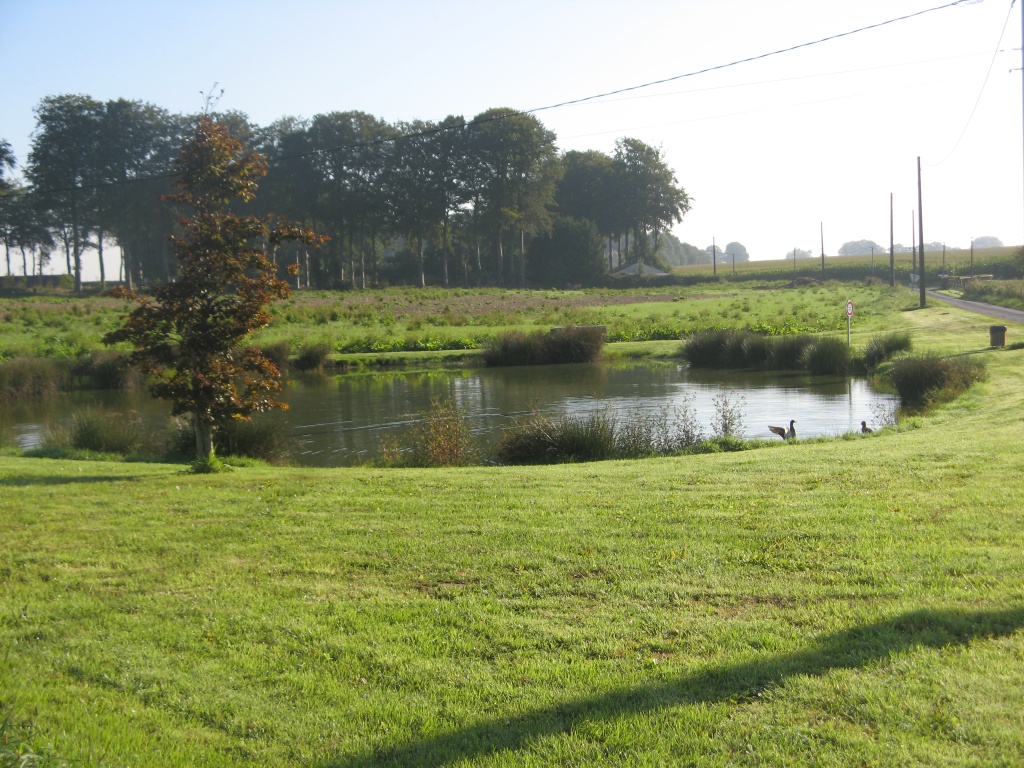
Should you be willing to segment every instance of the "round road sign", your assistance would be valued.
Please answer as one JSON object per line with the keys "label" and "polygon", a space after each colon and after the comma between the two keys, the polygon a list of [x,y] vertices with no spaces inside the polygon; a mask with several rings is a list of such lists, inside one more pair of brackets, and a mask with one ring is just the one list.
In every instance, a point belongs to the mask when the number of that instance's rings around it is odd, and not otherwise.
{"label": "round road sign", "polygon": [[854,313],[854,306],[852,301],[848,300],[846,304],[846,313],[848,317],[852,317]]}

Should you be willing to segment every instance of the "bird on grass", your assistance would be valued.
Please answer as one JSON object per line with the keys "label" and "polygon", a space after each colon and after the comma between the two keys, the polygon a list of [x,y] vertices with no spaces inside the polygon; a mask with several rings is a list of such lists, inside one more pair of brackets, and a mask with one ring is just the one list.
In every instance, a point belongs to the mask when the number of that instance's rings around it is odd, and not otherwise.
{"label": "bird on grass", "polygon": [[791,420],[790,425],[788,430],[783,427],[773,426],[769,426],[769,430],[783,439],[796,439],[795,420]]}
{"label": "bird on grass", "polygon": [[866,421],[861,421],[861,432],[866,434],[874,431],[873,429],[867,426]]}

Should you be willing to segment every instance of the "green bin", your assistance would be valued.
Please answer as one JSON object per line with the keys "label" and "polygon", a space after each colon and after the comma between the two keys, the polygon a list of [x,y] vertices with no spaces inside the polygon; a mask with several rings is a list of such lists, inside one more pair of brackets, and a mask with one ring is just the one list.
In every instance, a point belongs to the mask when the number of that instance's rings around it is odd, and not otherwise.
{"label": "green bin", "polygon": [[990,346],[995,347],[1003,347],[1005,344],[1005,336],[1007,328],[1006,326],[998,325],[990,326]]}

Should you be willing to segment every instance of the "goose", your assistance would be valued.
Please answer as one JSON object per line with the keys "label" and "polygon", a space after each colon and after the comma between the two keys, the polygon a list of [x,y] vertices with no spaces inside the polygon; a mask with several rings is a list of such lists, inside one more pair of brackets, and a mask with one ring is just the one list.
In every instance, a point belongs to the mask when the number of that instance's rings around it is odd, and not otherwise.
{"label": "goose", "polygon": [[769,430],[783,439],[796,439],[795,420],[791,420],[790,425],[788,430],[782,427],[774,426],[769,426]]}
{"label": "goose", "polygon": [[867,426],[866,421],[862,421],[861,424],[861,432],[866,434],[867,433],[872,433],[873,429]]}

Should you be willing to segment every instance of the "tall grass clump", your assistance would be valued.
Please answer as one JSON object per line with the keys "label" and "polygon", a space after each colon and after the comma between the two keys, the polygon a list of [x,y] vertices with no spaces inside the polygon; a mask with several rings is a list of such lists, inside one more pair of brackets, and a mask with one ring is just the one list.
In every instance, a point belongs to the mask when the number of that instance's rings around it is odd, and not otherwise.
{"label": "tall grass clump", "polygon": [[872,371],[881,363],[891,359],[898,353],[911,351],[912,343],[910,333],[903,331],[899,331],[872,337],[865,346],[863,353],[864,364],[868,371]]}
{"label": "tall grass clump", "polygon": [[726,357],[726,350],[734,332],[726,329],[700,331],[687,339],[682,346],[680,354],[691,366],[698,368],[710,368],[721,367]]}
{"label": "tall grass clump", "polygon": [[290,343],[286,340],[260,346],[259,350],[262,355],[269,360],[282,372],[288,369],[290,353]]}
{"label": "tall grass clump", "polygon": [[714,435],[720,438],[738,437],[744,428],[743,408],[746,402],[742,395],[736,396],[728,391],[722,390],[713,400],[715,411],[712,422],[712,428]]}
{"label": "tall grass clump", "polygon": [[11,401],[26,397],[35,397],[55,394],[67,388],[70,375],[70,367],[66,360],[35,357],[19,357],[0,363],[0,402]]}
{"label": "tall grass clump", "polygon": [[767,336],[747,330],[727,329],[715,329],[696,333],[684,342],[679,354],[694,368],[754,368],[768,370],[800,370],[806,366],[805,355],[816,342],[813,336],[803,334],[799,335]]}
{"label": "tall grass clump", "polygon": [[298,352],[294,365],[295,369],[302,372],[322,372],[333,351],[331,345],[326,342],[319,342],[301,347]]}
{"label": "tall grass clump", "polygon": [[584,414],[534,414],[531,418],[517,423],[504,432],[495,452],[496,460],[502,464],[534,464],[593,461],[615,458],[616,448],[616,427],[614,415],[606,409]]}
{"label": "tall grass clump", "polygon": [[48,453],[65,449],[71,449],[96,453],[119,454],[125,456],[137,456],[146,448],[149,438],[141,421],[132,413],[107,412],[90,409],[85,409],[74,414],[66,425],[52,427],[47,432],[43,442],[42,453]]}
{"label": "tall grass clump", "polygon": [[[241,457],[259,460],[274,465],[286,465],[292,462],[299,447],[297,441],[289,434],[287,425],[278,418],[257,416],[249,419],[231,419],[217,425],[213,434],[215,455]],[[168,453],[169,459],[190,460],[195,456],[195,432],[190,418],[179,417],[172,420]],[[193,466],[196,471],[203,471],[200,467]],[[206,471],[218,471],[216,466]]]}
{"label": "tall grass clump", "polygon": [[80,355],[71,367],[71,377],[75,387],[91,389],[108,389],[131,390],[140,389],[145,383],[145,375],[138,369],[129,364],[127,354],[114,350],[91,350],[90,352]]}
{"label": "tall grass clump", "polygon": [[554,328],[545,336],[543,346],[543,363],[548,364],[594,362],[600,358],[605,338],[605,330],[603,326],[568,326],[560,328]]}
{"label": "tall grass clump", "polygon": [[943,357],[933,354],[924,354],[895,360],[887,372],[887,377],[899,395],[903,405],[918,406],[947,402],[957,397],[975,383],[984,380],[987,376],[984,364],[977,359],[965,357]]}
{"label": "tall grass clump", "polygon": [[429,410],[418,419],[404,439],[390,439],[383,441],[380,452],[382,464],[395,467],[437,467],[468,466],[477,462],[478,450],[464,410],[451,399],[433,399]]}
{"label": "tall grass clump", "polygon": [[583,414],[535,414],[505,430],[495,450],[496,463],[510,465],[575,462],[636,458],[676,453],[692,448],[704,440],[704,434],[697,422],[691,400],[677,407],[653,412],[634,413],[625,418],[606,408]]}
{"label": "tall grass clump", "polygon": [[775,370],[800,370],[804,368],[807,352],[815,342],[815,337],[805,334],[777,336],[772,338],[772,353],[771,368]]}
{"label": "tall grass clump", "polygon": [[818,339],[808,348],[805,354],[805,365],[807,370],[813,374],[820,375],[845,375],[849,373],[851,368],[851,351],[844,339],[826,337]]}
{"label": "tall grass clump", "polygon": [[499,334],[485,344],[483,351],[484,363],[489,366],[508,365],[536,365],[541,356],[541,346],[544,333],[524,333],[520,331],[510,331]]}
{"label": "tall grass clump", "polygon": [[549,364],[595,362],[600,358],[605,339],[604,326],[567,326],[553,329],[547,333],[543,332],[525,333],[518,330],[500,334],[485,344],[483,350],[483,356],[486,366],[544,365]]}

